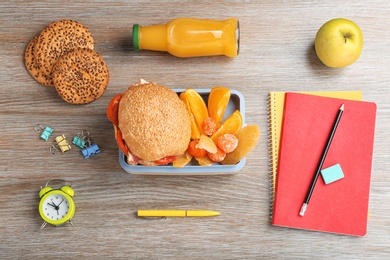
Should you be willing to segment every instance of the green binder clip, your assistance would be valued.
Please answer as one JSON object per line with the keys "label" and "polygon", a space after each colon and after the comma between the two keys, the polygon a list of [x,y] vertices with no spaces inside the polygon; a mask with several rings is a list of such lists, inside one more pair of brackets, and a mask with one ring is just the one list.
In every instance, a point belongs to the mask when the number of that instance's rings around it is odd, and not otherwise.
{"label": "green binder clip", "polygon": [[40,138],[46,141],[47,141],[51,134],[52,134],[53,130],[52,128],[48,127],[49,126],[44,127],[40,124],[37,124],[34,129],[35,129],[36,132],[40,132],[41,133]]}
{"label": "green binder clip", "polygon": [[72,143],[79,147],[79,148],[83,149],[88,145],[86,144],[91,142],[89,136],[89,132],[85,130],[82,130],[78,135],[73,137]]}
{"label": "green binder clip", "polygon": [[78,136],[74,136],[73,141],[72,139],[72,143],[79,147],[79,148],[83,149],[85,147],[86,143],[86,141],[82,139],[82,138]]}
{"label": "green binder clip", "polygon": [[76,137],[75,135],[72,142],[77,146],[82,149],[81,152],[84,157],[84,158],[88,158],[97,154],[101,151],[100,150],[97,144],[92,142],[92,140],[89,135],[89,132],[85,130],[82,130]]}

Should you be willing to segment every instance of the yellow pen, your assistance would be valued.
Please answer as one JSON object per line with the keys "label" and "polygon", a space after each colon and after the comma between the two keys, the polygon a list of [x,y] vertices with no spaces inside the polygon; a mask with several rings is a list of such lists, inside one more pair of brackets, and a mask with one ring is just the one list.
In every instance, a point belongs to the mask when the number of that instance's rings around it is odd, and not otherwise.
{"label": "yellow pen", "polygon": [[136,212],[136,216],[141,217],[203,217],[216,216],[220,215],[220,212],[208,210],[139,210]]}

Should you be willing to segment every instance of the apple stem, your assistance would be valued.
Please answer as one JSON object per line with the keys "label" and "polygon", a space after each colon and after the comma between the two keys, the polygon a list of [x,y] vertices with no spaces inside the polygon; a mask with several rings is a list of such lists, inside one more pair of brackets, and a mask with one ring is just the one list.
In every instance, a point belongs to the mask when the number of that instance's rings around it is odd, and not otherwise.
{"label": "apple stem", "polygon": [[345,40],[345,43],[347,43],[347,39],[351,38],[351,34],[347,33],[343,35]]}

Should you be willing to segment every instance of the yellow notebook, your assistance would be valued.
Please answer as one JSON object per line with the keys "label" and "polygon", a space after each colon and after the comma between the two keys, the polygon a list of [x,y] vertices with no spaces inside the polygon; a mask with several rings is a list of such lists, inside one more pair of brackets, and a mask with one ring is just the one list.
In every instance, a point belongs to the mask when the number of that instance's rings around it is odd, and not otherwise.
{"label": "yellow notebook", "polygon": [[[273,202],[275,194],[275,190],[276,178],[278,162],[279,146],[283,115],[285,94],[286,92],[279,91],[275,92],[270,92],[268,97],[269,113],[269,142],[270,160],[271,175],[270,177],[272,190],[271,188],[270,215],[272,218],[273,206]],[[354,100],[362,100],[362,91],[335,91],[333,92],[299,92],[302,93],[314,95],[330,97],[343,99]]]}

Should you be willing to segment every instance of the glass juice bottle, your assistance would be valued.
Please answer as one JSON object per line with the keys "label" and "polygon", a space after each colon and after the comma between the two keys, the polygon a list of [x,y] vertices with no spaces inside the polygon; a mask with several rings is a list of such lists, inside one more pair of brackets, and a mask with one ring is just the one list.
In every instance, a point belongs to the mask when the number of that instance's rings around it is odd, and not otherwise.
{"label": "glass juice bottle", "polygon": [[235,18],[231,18],[223,21],[215,20],[196,19],[186,18],[180,18],[171,21],[167,24],[163,24],[147,26],[142,26],[136,23],[133,27],[133,44],[134,50],[143,50],[164,51],[178,57],[188,57],[207,56],[224,55],[230,57],[236,57],[239,52],[239,21]]}

